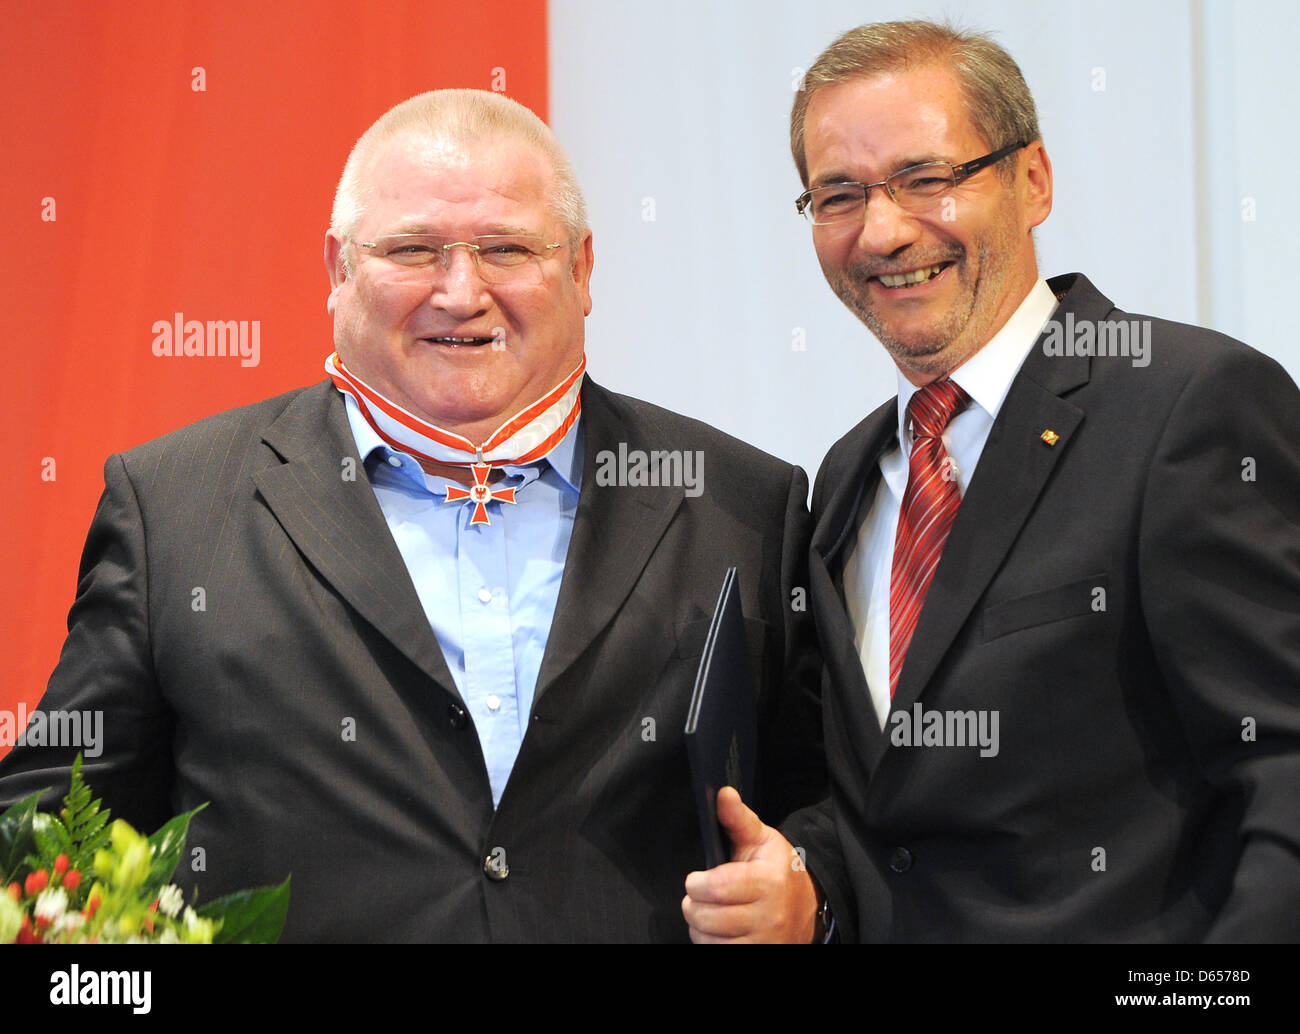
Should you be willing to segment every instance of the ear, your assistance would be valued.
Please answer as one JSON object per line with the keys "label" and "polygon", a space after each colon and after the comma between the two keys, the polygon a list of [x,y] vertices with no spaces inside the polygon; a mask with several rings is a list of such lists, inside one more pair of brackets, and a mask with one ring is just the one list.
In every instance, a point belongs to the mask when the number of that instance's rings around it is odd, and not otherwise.
{"label": "ear", "polygon": [[1041,141],[1035,141],[1023,149],[1020,160],[1024,175],[1021,181],[1022,199],[1029,230],[1045,221],[1051,211],[1053,194],[1052,169],[1050,159]]}
{"label": "ear", "polygon": [[572,274],[584,302],[584,315],[589,315],[592,309],[592,301],[589,286],[594,261],[593,254],[593,235],[589,228],[583,239],[576,247],[576,253]]}
{"label": "ear", "polygon": [[331,290],[327,299],[327,311],[333,316],[337,303],[338,293],[348,279],[344,258],[345,244],[335,231],[331,229],[325,234],[324,249],[324,259],[331,286]]}

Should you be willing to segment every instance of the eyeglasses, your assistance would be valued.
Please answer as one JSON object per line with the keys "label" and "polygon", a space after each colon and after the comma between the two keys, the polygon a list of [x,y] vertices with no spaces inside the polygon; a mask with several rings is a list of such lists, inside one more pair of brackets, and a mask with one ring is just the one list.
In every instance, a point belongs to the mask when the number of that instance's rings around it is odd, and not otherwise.
{"label": "eyeglasses", "polygon": [[873,183],[845,182],[827,184],[806,191],[795,200],[796,210],[815,226],[828,225],[862,218],[870,190],[874,187],[883,186],[893,201],[905,210],[922,211],[936,203],[944,194],[969,177],[1027,145],[1023,143],[1016,143],[957,166],[945,161],[929,162],[909,167],[894,173],[885,180]]}
{"label": "eyeglasses", "polygon": [[373,241],[358,243],[374,255],[411,270],[413,276],[432,279],[443,275],[450,266],[452,248],[465,247],[471,252],[479,276],[487,283],[500,284],[521,279],[537,269],[536,264],[552,256],[564,243],[547,243],[543,237],[528,235],[480,235],[465,241],[456,241],[447,236],[423,234],[396,234],[377,238]]}

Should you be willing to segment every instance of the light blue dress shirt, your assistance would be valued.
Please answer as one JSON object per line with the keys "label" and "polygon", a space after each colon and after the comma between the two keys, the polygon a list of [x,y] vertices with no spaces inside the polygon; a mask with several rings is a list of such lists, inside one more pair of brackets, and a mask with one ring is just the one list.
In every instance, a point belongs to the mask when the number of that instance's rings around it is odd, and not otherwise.
{"label": "light blue dress shirt", "polygon": [[500,487],[516,487],[516,504],[488,502],[489,525],[469,525],[473,502],[446,503],[447,478],[427,475],[413,456],[388,448],[360,413],[354,401],[345,395],[348,420],[372,487],[461,696],[477,730],[487,766],[495,807],[499,802],[527,729],[537,680],[556,605],[579,496],[582,466],[580,418],[549,457],[526,466],[507,466]]}

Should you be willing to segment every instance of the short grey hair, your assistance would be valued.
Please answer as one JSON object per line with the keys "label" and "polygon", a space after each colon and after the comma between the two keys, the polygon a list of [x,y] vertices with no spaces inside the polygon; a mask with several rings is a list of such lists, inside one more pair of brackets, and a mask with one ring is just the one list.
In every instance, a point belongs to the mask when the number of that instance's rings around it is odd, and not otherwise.
{"label": "short grey hair", "polygon": [[[940,65],[952,69],[961,87],[972,124],[992,150],[1041,139],[1035,104],[1021,70],[1006,50],[984,33],[961,31],[949,25],[922,21],[898,21],[864,25],[840,35],[812,64],[796,94],[791,114],[790,138],[792,154],[805,188],[809,185],[804,136],[807,107],[815,91],[825,86],[928,65]],[[1005,181],[1012,175],[1010,166],[999,162],[998,171]]]}
{"label": "short grey hair", "polygon": [[554,173],[552,207],[573,245],[581,239],[588,227],[586,207],[570,160],[552,130],[530,109],[498,93],[469,89],[443,89],[416,95],[394,106],[369,127],[357,141],[347,159],[335,194],[330,227],[343,241],[344,264],[349,277],[352,271],[347,247],[365,213],[369,199],[364,178],[365,166],[380,144],[403,133],[421,133],[463,144],[493,138],[510,137],[535,147],[549,159]]}

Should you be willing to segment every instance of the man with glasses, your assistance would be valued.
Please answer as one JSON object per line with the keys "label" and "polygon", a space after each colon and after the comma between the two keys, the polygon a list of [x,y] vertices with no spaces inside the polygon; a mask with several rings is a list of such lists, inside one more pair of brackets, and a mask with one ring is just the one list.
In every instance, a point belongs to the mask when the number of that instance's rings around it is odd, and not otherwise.
{"label": "man with glasses", "polygon": [[719,810],[737,842],[736,863],[688,877],[684,910],[696,940],[843,938],[876,941],[1298,940],[1300,932],[1300,610],[1300,393],[1277,363],[1220,334],[1121,312],[1081,275],[1040,278],[1031,233],[1051,212],[1052,172],[1028,89],[1012,58],[985,37],[916,21],[863,26],[840,37],[814,63],[792,109],[792,152],[807,190],[797,200],[828,283],[887,349],[898,367],[898,394],[831,448],[814,487],[811,592],[828,675],[822,691],[832,797],[772,830],[727,791]]}
{"label": "man with glasses", "polygon": [[[696,671],[725,569],[737,566],[757,693],[760,763],[773,819],[824,794],[812,620],[789,602],[805,581],[809,524],[804,473],[702,424],[603,389],[585,377],[584,321],[591,308],[592,236],[571,166],[549,128],[514,101],[482,91],[436,91],[397,105],[363,135],[345,165],[324,247],[336,341],[322,384],[215,417],[110,459],[63,655],[41,707],[104,711],[103,755],[86,761],[87,780],[118,816],[150,831],[176,812],[211,802],[194,820],[179,881],[208,900],[226,891],[293,878],[287,941],[685,941],[680,882],[704,857],[682,734]],[[0,799],[8,803],[45,786],[64,792],[72,752],[30,745],[0,763]],[[626,478],[597,477],[612,455],[627,459]]]}

